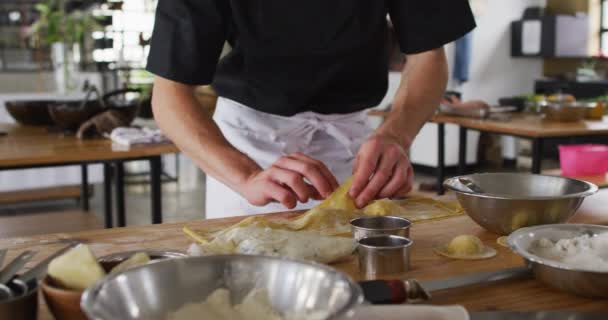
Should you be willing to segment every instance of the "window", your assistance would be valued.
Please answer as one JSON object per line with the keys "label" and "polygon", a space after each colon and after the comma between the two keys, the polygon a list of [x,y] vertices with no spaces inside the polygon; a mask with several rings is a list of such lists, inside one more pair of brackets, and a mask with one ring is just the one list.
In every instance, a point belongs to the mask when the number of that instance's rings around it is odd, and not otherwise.
{"label": "window", "polygon": [[[99,0],[95,1],[72,1],[85,4],[84,10],[92,10],[94,15],[103,27],[101,31],[94,32],[92,41],[88,36],[81,44],[81,67],[88,71],[109,70],[134,69],[143,68],[149,51],[149,41],[153,29],[155,9],[157,4],[157,0]],[[36,3],[43,0],[1,0],[0,5],[0,71],[36,71],[52,69],[50,51],[47,45],[33,44],[28,40],[28,29],[39,17],[38,13],[34,7]],[[65,0],[67,4],[73,3]]]}
{"label": "window", "polygon": [[101,16],[105,16],[109,23],[103,32],[96,33],[92,36],[96,39],[96,45],[93,51],[93,60],[97,62],[116,62],[116,67],[143,68],[149,51],[149,40],[152,33],[154,22],[154,16],[157,0],[129,0],[124,2],[119,10],[113,10],[109,5],[102,5],[97,13]]}

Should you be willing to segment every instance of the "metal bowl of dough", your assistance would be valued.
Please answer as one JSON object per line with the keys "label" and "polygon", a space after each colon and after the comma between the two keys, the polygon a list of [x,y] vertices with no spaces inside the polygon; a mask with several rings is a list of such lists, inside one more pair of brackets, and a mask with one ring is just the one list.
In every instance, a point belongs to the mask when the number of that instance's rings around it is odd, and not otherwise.
{"label": "metal bowl of dough", "polygon": [[186,304],[203,302],[211,293],[220,288],[228,289],[233,303],[239,303],[248,294],[255,289],[266,289],[273,308],[281,314],[320,314],[327,315],[318,319],[333,319],[343,315],[364,300],[360,287],[347,275],[329,267],[320,264],[274,257],[239,255],[225,255],[172,259],[135,268],[120,274],[107,277],[84,293],[81,303],[83,309],[90,319],[101,320],[130,320],[134,319],[163,320]]}
{"label": "metal bowl of dough", "polygon": [[599,234],[608,232],[608,227],[597,225],[573,224],[561,224],[559,225],[547,225],[523,228],[518,230],[510,235],[508,242],[512,250],[524,258],[524,259],[531,267],[534,273],[536,279],[551,287],[580,296],[595,298],[608,298],[608,272],[595,270],[589,267],[579,267],[573,266],[560,262],[540,257],[530,252],[530,248],[540,239],[545,238],[555,242],[561,239],[566,239],[586,235],[595,236]]}
{"label": "metal bowl of dough", "polygon": [[[598,188],[593,184],[583,181],[570,178],[520,173],[483,173],[451,178],[444,182],[446,188],[455,192],[458,200],[468,215],[477,223],[489,231],[503,235],[507,235],[516,230],[523,227],[546,224],[563,223],[570,219],[576,212],[585,198],[597,192]],[[477,188],[472,189],[461,181],[467,181],[474,184]]]}

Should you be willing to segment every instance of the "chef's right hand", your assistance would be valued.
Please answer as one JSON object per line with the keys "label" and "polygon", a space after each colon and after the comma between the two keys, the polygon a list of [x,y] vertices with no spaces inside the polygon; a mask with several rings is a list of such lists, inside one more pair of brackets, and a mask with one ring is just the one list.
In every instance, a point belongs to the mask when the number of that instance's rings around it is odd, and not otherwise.
{"label": "chef's right hand", "polygon": [[324,164],[320,161],[309,157],[301,153],[295,153],[290,155],[281,157],[269,168],[265,170],[261,170],[253,174],[241,185],[237,191],[249,201],[252,205],[263,206],[273,202],[279,202],[289,209],[293,209],[296,205],[298,201],[304,203],[311,199],[320,200],[329,196],[339,185],[336,178]]}

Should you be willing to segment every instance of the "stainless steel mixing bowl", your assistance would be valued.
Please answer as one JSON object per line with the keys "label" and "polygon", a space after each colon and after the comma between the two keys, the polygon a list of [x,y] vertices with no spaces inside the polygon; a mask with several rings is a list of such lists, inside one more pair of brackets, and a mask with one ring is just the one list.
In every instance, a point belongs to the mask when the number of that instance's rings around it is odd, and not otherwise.
{"label": "stainless steel mixing bowl", "polygon": [[[455,192],[458,200],[466,212],[473,220],[486,229],[497,234],[507,235],[519,228],[536,225],[559,223],[565,222],[575,214],[585,198],[597,192],[598,188],[593,184],[583,181],[569,178],[521,173],[483,173],[451,178],[445,181],[445,187]],[[460,178],[465,178],[481,188],[483,193],[474,192],[460,182]]]}
{"label": "stainless steel mixing bowl", "polygon": [[608,298],[608,272],[602,272],[584,267],[576,267],[559,262],[539,257],[529,252],[530,248],[534,243],[542,238],[546,238],[554,242],[563,239],[572,238],[586,234],[592,236],[608,232],[608,227],[596,225],[572,224],[562,224],[558,225],[547,225],[523,228],[516,231],[510,235],[508,240],[510,248],[524,258],[531,267],[535,275],[536,279],[544,283],[549,286],[580,296],[596,298]]}
{"label": "stainless steel mixing bowl", "polygon": [[207,296],[219,288],[227,288],[231,294],[232,301],[238,303],[253,289],[264,288],[268,290],[270,300],[274,308],[281,313],[324,311],[328,313],[328,320],[344,314],[364,300],[360,287],[345,274],[324,265],[294,260],[270,257],[239,255],[230,256],[210,256],[168,260],[135,268],[118,275],[110,276],[85,292],[81,302],[82,308],[91,320],[129,320],[134,319],[165,320],[168,314],[188,303],[203,302]]}

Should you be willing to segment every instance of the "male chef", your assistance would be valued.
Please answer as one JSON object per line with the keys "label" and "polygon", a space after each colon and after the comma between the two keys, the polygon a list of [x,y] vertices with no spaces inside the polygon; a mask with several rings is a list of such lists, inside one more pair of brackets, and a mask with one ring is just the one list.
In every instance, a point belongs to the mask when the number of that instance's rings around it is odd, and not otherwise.
{"label": "male chef", "polygon": [[[408,150],[421,127],[433,115],[443,96],[447,80],[447,65],[443,45],[459,38],[474,28],[475,23],[467,0],[159,0],[147,68],[155,75],[152,105],[155,119],[165,134],[207,174],[206,197],[207,218],[307,208],[329,195],[348,177],[354,175],[349,193],[361,208],[374,199],[403,195],[412,188],[413,172],[408,156]],[[391,112],[382,125],[373,131],[367,124],[367,110],[379,104],[387,90],[388,65],[387,52],[387,16],[392,21],[401,51],[408,57],[400,86],[393,100]],[[214,117],[210,117],[195,100],[194,86],[211,84],[219,96]],[[220,54],[226,40],[232,45],[232,51],[220,60]]]}

